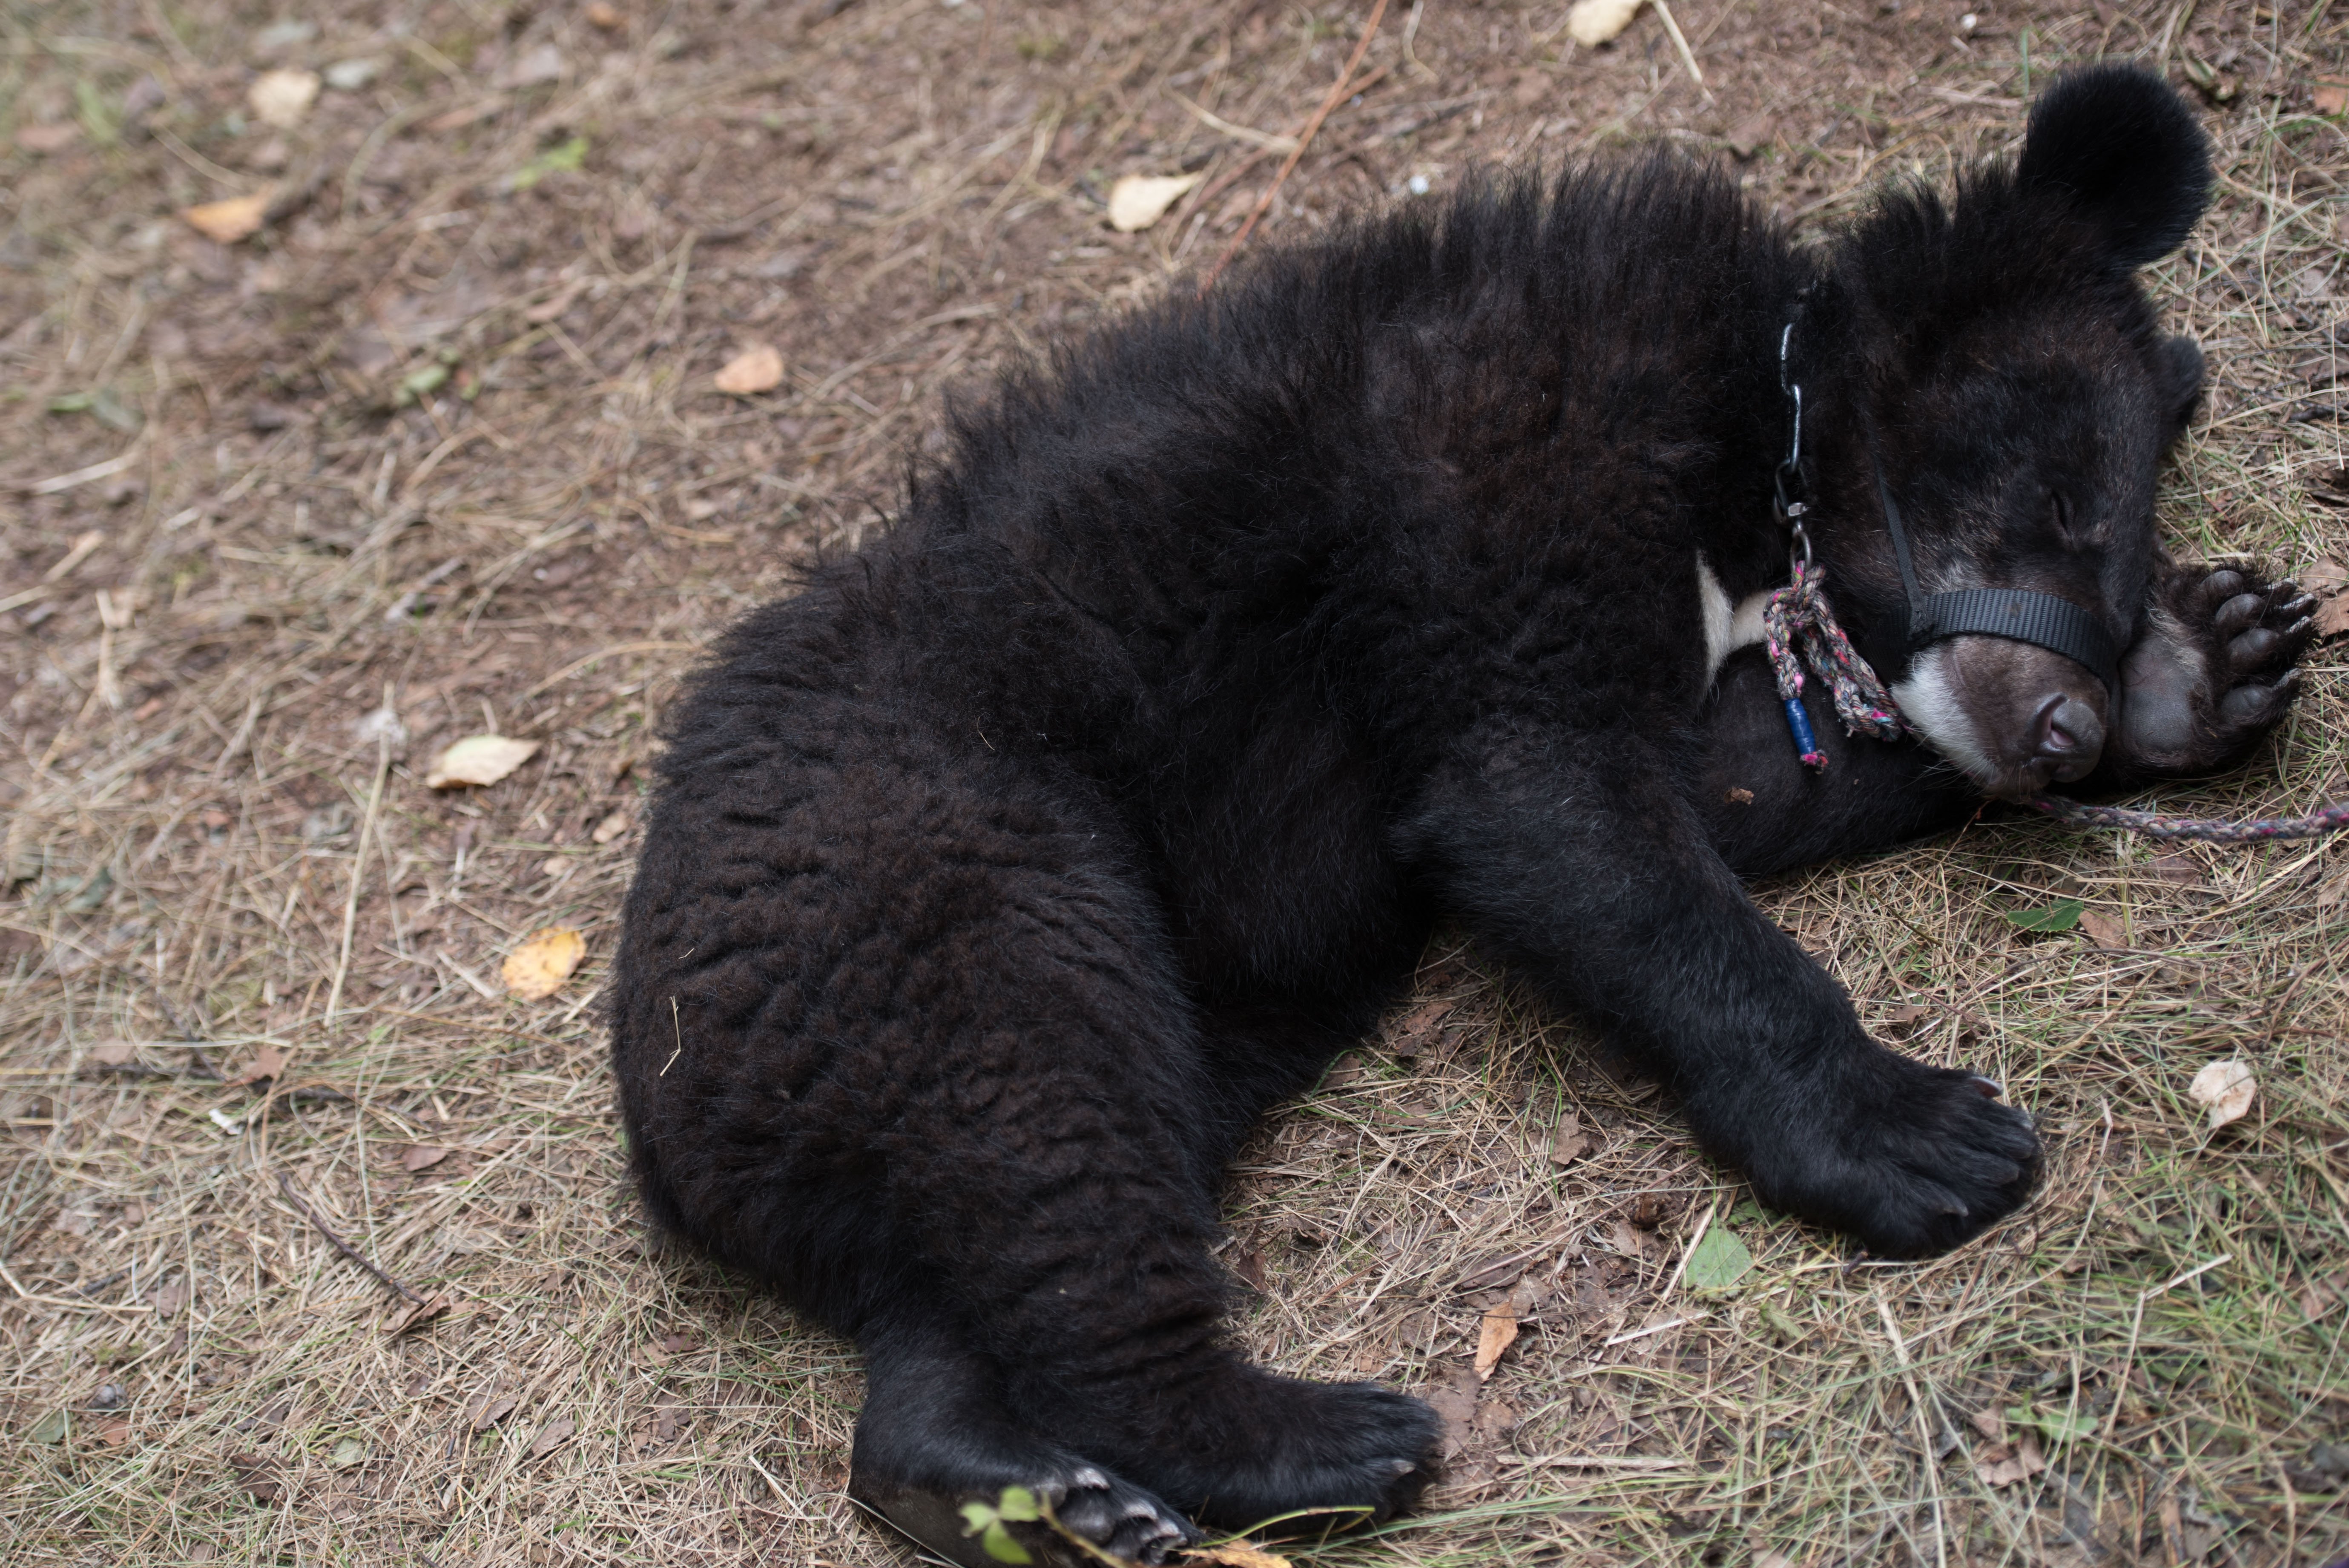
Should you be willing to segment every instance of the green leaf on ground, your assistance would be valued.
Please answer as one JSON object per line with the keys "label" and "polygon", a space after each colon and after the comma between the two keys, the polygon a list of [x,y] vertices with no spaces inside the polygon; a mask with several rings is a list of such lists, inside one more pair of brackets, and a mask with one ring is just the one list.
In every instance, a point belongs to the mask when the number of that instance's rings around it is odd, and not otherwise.
{"label": "green leaf on ground", "polygon": [[2004,919],[2023,930],[2044,933],[2068,932],[2078,925],[2085,908],[2083,902],[2077,899],[2064,899],[2040,908],[2002,912]]}
{"label": "green leaf on ground", "polygon": [[1684,1275],[1691,1288],[1704,1291],[1718,1291],[1731,1288],[1752,1268],[1754,1261],[1751,1252],[1724,1223],[1711,1225],[1692,1253]]}
{"label": "green leaf on ground", "polygon": [[1033,1560],[1030,1553],[1005,1529],[1006,1522],[1035,1522],[1043,1515],[1033,1491],[1019,1486],[1005,1487],[996,1505],[973,1501],[961,1506],[959,1511],[967,1522],[966,1535],[977,1535],[988,1557],[1010,1564],[1030,1564]]}
{"label": "green leaf on ground", "polygon": [[582,167],[590,144],[585,136],[574,136],[564,142],[542,151],[512,177],[512,189],[518,191],[531,189],[552,172],[577,172]]}
{"label": "green leaf on ground", "polygon": [[2041,1411],[2030,1405],[2009,1408],[2005,1413],[2009,1421],[2018,1426],[2035,1429],[2052,1443],[2066,1442],[2094,1435],[2098,1429],[2098,1420],[2086,1413],[2075,1410]]}

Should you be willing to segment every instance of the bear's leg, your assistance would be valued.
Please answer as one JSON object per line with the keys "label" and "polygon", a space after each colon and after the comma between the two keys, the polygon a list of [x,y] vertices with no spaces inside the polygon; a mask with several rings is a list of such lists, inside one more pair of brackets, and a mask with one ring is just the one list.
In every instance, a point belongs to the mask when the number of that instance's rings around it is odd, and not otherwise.
{"label": "bear's leg", "polygon": [[1690,795],[1712,844],[1737,874],[1751,878],[1839,856],[1857,855],[1960,825],[1982,808],[1980,788],[1957,769],[1913,739],[1889,742],[1846,734],[1820,682],[1807,681],[1803,696],[1817,746],[1829,762],[1816,773],[1800,761],[1764,652],[1755,647],[1739,650],[1723,664],[1699,717],[1700,757]]}
{"label": "bear's leg", "polygon": [[[866,1327],[867,1397],[856,1425],[849,1493],[923,1544],[968,1568],[992,1568],[995,1563],[960,1510],[968,1503],[999,1504],[1004,1488],[1022,1487],[1049,1505],[1061,1526],[1123,1560],[1158,1565],[1197,1536],[1175,1511],[1153,1494],[1025,1429],[1010,1415],[999,1367],[975,1350],[944,1307],[908,1284]],[[1007,1526],[1032,1560],[1050,1568],[1085,1568],[1091,1560],[1041,1522]]]}
{"label": "bear's leg", "polygon": [[1514,965],[1561,1000],[1645,1044],[1681,1092],[1695,1131],[1714,1156],[1743,1168],[1769,1202],[1853,1234],[1879,1254],[1914,1256],[1952,1247],[2021,1205],[2034,1180],[2039,1152],[2027,1116],[1998,1101],[1996,1085],[1899,1056],[1868,1038],[1840,987],[1751,903],[1656,750],[1619,733],[1541,735],[1522,723],[1468,740],[1434,781],[1402,842],[1444,899]]}
{"label": "bear's leg", "polygon": [[2290,582],[2265,583],[2243,566],[2173,565],[2157,581],[2144,632],[2123,657],[2123,690],[2100,766],[2077,789],[2082,793],[2133,789],[2156,779],[2217,771],[2240,761],[2288,709],[2300,684],[2295,665],[2313,637],[2312,602]]}

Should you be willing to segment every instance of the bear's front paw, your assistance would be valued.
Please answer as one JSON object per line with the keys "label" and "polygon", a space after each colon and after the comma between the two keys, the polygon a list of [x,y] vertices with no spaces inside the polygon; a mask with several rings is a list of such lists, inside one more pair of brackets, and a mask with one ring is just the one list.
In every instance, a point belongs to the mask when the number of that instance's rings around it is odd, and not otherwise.
{"label": "bear's front paw", "polygon": [[2176,571],[2160,584],[2147,631],[2125,655],[2116,743],[2095,782],[2127,786],[2147,779],[2218,770],[2240,759],[2287,711],[2301,685],[2296,665],[2313,637],[2312,603],[2291,581],[2262,582],[2245,567]]}
{"label": "bear's front paw", "polygon": [[2040,1147],[2029,1116],[2001,1100],[1999,1085],[1978,1075],[1936,1068],[1872,1047],[1857,1069],[1807,1088],[1812,1103],[1803,1114],[1785,1116],[1749,1161],[1749,1173],[1766,1202],[1853,1236],[1875,1255],[1904,1258],[1931,1255],[1955,1247],[2015,1211],[2027,1200],[2039,1171]]}

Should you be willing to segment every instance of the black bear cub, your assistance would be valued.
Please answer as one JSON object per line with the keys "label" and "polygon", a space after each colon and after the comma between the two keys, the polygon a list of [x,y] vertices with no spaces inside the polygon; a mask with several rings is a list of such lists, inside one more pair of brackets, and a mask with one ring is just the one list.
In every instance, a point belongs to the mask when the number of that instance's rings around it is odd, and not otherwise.
{"label": "black bear cub", "polygon": [[[1983,1078],[1896,1055],[1866,1035],[1840,987],[1745,898],[1739,875],[1890,842],[2055,783],[2105,789],[2237,760],[2290,702],[2307,629],[2293,589],[2166,561],[2153,532],[2155,467],[2199,397],[2199,355],[2161,333],[2134,273],[2184,241],[2210,182],[2205,140],[2175,94],[2141,70],[2103,66],[2064,77],[2036,105],[2019,160],[1965,175],[1951,201],[1899,189],[1832,243],[1800,250],[1719,173],[1669,158],[1477,185],[1262,260],[1199,299],[1182,292],[1002,385],[882,538],[735,626],[678,708],[615,974],[614,1057],[636,1173],[653,1219],[857,1340],[869,1373],[853,1460],[854,1494],[957,1562],[986,1563],[957,1507],[1027,1485],[1085,1540],[1149,1563],[1216,1527],[1312,1508],[1374,1518],[1406,1503],[1431,1476],[1436,1425],[1425,1406],[1380,1386],[1308,1383],[1249,1364],[1226,1341],[1229,1283],[1212,1257],[1220,1173],[1252,1124],[1373,1027],[1440,918],[1462,923],[1527,984],[1641,1055],[1673,1086],[1702,1144],[1772,1204],[1898,1257],[1953,1247],[2025,1201],[2039,1158],[2030,1120]],[[1761,647],[1763,603],[1789,575],[1790,531],[1773,507],[1799,387],[1804,532],[1839,616],[1922,741],[1846,738],[1809,685],[1824,772],[1800,764]],[[2054,605],[2088,644],[1921,630],[1917,594],[2010,590]]]}

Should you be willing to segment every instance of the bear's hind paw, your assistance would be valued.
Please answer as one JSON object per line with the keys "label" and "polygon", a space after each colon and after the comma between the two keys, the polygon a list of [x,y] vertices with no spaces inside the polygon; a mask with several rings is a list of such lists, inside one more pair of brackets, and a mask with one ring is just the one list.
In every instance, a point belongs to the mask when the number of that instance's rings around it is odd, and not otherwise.
{"label": "bear's hind paw", "polygon": [[[1047,1505],[1062,1529],[1121,1560],[1154,1568],[1174,1562],[1174,1553],[1200,1538],[1186,1520],[1152,1494],[1092,1464],[1046,1468],[1005,1486],[932,1487],[879,1481],[862,1476],[852,1479],[851,1494],[906,1535],[964,1568],[996,1568],[999,1561],[986,1550],[987,1532],[974,1529],[964,1509],[973,1501],[999,1508],[1007,1486],[1019,1486]],[[1000,1527],[1039,1568],[1097,1568],[1098,1561],[1041,1522],[1006,1519]]]}

